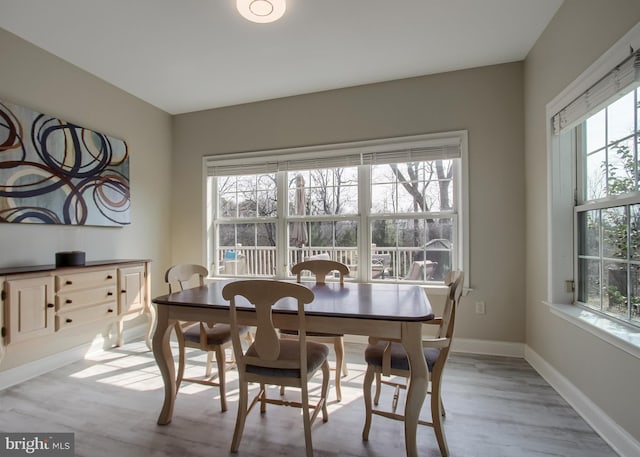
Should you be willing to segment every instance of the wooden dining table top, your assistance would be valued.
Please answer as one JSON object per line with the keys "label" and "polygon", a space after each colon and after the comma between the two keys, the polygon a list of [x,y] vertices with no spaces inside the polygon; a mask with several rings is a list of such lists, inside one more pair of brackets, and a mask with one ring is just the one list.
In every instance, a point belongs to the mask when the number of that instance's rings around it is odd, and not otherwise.
{"label": "wooden dining table top", "polygon": [[[423,322],[434,318],[433,310],[423,289],[416,285],[396,283],[382,283],[328,282],[324,284],[303,281],[301,284],[310,288],[314,293],[315,299],[305,306],[305,316],[329,316],[339,318],[348,318],[412,322]],[[203,286],[188,289],[154,298],[153,302],[157,304],[219,309],[228,309],[230,303],[222,297],[222,290],[226,284],[239,279],[235,278],[211,282]],[[277,314],[293,314],[297,312],[297,302],[293,299],[284,298],[273,307],[273,312]],[[239,310],[245,309],[250,310],[254,306],[238,296],[237,305]]]}

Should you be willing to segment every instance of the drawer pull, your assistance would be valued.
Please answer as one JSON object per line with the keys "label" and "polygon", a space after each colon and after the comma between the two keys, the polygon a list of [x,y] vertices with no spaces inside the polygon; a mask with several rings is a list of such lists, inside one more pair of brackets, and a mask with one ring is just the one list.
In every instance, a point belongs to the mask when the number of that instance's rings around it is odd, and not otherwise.
{"label": "drawer pull", "polygon": [[111,275],[107,275],[107,279],[113,279],[113,276]]}
{"label": "drawer pull", "polygon": [[49,308],[53,308],[55,305],[51,303],[48,303],[47,306]]}
{"label": "drawer pull", "polygon": [[109,291],[108,293],[107,291],[107,296],[112,296],[113,294],[113,292]]}
{"label": "drawer pull", "polygon": [[71,285],[74,283],[70,280],[68,280],[64,283],[67,285]]}
{"label": "drawer pull", "polygon": [[121,293],[124,294],[128,291],[125,290],[121,290]]}
{"label": "drawer pull", "polygon": [[67,299],[66,302],[67,304],[71,304],[72,302],[72,300],[71,299]]}
{"label": "drawer pull", "polygon": [[112,313],[115,311],[113,309],[109,308],[108,311],[108,313]]}
{"label": "drawer pull", "polygon": [[74,321],[70,318],[67,318],[66,321],[66,323],[70,323]]}

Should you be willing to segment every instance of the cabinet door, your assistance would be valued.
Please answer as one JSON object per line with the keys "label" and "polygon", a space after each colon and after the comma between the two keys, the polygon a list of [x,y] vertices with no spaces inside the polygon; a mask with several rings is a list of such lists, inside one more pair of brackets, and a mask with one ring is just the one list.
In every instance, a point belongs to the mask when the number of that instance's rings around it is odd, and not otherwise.
{"label": "cabinet door", "polygon": [[51,334],[55,331],[54,277],[49,276],[6,280],[6,291],[7,295],[8,327],[7,343],[16,342],[33,337]]}
{"label": "cabinet door", "polygon": [[120,290],[119,310],[119,314],[123,314],[136,311],[138,312],[144,309],[146,301],[146,270],[145,265],[138,265],[136,266],[126,267],[118,269],[118,278]]}

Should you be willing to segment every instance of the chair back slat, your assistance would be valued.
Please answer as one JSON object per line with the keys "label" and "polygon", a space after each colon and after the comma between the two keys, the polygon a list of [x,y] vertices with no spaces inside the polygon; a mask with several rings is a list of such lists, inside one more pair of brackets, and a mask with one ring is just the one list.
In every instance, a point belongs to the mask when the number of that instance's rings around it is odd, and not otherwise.
{"label": "chair back slat", "polygon": [[315,276],[316,280],[316,284],[325,284],[326,277],[330,272],[335,271],[339,272],[340,278],[340,283],[344,284],[344,277],[349,274],[350,271],[348,266],[340,262],[322,259],[315,259],[301,262],[296,264],[291,268],[291,272],[297,276],[297,282],[301,282],[301,273],[304,271],[311,271]]}
{"label": "chair back slat", "polygon": [[299,284],[273,280],[259,280],[245,280],[231,282],[224,287],[222,293],[224,299],[230,301],[230,321],[232,330],[233,345],[237,363],[243,367],[247,364],[249,359],[244,353],[238,336],[234,329],[238,327],[237,316],[237,296],[243,297],[255,306],[257,322],[254,347],[257,353],[259,361],[254,359],[250,362],[252,365],[267,366],[278,368],[290,368],[291,363],[282,363],[277,360],[280,353],[280,342],[277,330],[274,326],[272,318],[272,307],[281,299],[290,297],[296,299],[300,332],[300,359],[295,366],[305,374],[306,370],[306,340],[304,316],[304,305],[314,300],[314,293],[308,288]]}
{"label": "chair back slat", "polygon": [[255,335],[256,350],[260,359],[272,361],[278,359],[280,352],[279,336],[277,331],[272,322],[272,310],[269,304],[256,305],[257,325]]}
{"label": "chair back slat", "polygon": [[174,292],[173,288],[173,284],[178,284],[181,290],[191,287],[190,283],[197,275],[197,285],[204,286],[204,278],[208,276],[208,271],[205,266],[194,264],[180,264],[170,267],[165,274],[165,282],[168,284],[170,293]]}

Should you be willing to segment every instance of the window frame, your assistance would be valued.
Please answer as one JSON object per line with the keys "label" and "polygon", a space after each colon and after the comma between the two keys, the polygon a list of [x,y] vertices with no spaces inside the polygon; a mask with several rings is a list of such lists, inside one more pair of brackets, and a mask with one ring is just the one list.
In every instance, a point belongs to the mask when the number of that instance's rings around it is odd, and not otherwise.
{"label": "window frame", "polygon": [[[288,186],[286,180],[286,172],[301,168],[307,162],[317,169],[324,160],[337,164],[324,168],[358,166],[359,192],[359,208],[367,208],[356,215],[337,215],[327,216],[332,220],[340,219],[359,220],[357,251],[362,263],[367,265],[371,258],[371,252],[366,247],[371,245],[370,221],[386,216],[370,212],[371,202],[369,193],[361,191],[370,180],[370,160],[375,160],[376,154],[398,151],[399,157],[426,148],[446,150],[454,145],[459,151],[459,165],[453,170],[457,175],[453,182],[453,197],[455,201],[457,224],[453,232],[460,247],[455,251],[456,258],[451,260],[456,268],[463,269],[469,265],[468,202],[468,134],[466,130],[449,132],[398,137],[296,148],[243,152],[203,157],[203,204],[204,224],[203,233],[206,249],[204,256],[205,264],[217,267],[214,209],[217,205],[217,190],[210,185],[214,180],[210,178],[218,167],[226,167],[230,170],[238,170],[237,174],[248,174],[271,167],[276,173],[278,214],[285,216],[275,218],[277,246],[288,246],[287,224],[296,218],[288,215]],[[287,260],[278,255],[275,279],[287,279]],[[369,269],[358,269],[356,281],[372,281]],[[305,220],[326,219],[326,216],[306,216]],[[440,285],[421,282],[422,286],[440,288]],[[470,274],[465,274],[465,284],[468,288]],[[430,160],[449,157],[434,155]],[[442,213],[451,218],[451,213]],[[281,253],[287,250],[279,247]]]}
{"label": "window frame", "polygon": [[[574,259],[575,290],[574,302],[582,308],[595,312],[613,320],[640,327],[640,321],[633,318],[633,314],[630,291],[632,286],[631,275],[631,268],[640,265],[640,260],[632,258],[628,249],[630,244],[631,224],[629,213],[631,207],[640,204],[640,193],[638,189],[637,168],[637,151],[633,151],[636,161],[634,175],[634,183],[636,190],[621,194],[609,193],[609,176],[605,175],[605,195],[591,198],[587,195],[588,187],[588,180],[586,175],[588,162],[587,156],[594,152],[587,150],[586,133],[583,121],[568,133],[576,138],[573,144],[575,150],[571,152],[575,158],[576,168],[576,184],[574,210]],[[625,257],[606,255],[605,248],[602,211],[624,208],[626,229],[626,237],[627,251]],[[623,291],[628,300],[626,316],[613,314],[605,310],[605,294],[602,288],[605,284],[611,285],[609,276],[605,281],[605,271],[610,271],[606,266],[613,264],[625,265],[627,290]],[[581,285],[580,280],[580,260],[590,260],[599,262],[599,309],[580,300]],[[598,211],[598,254],[583,254],[579,251],[580,240],[583,235],[579,221],[580,215],[594,211]],[[605,123],[604,128],[605,138],[604,147],[606,163],[610,163],[611,150],[624,141],[631,138],[635,144],[638,137],[637,109],[640,89],[632,88],[622,96],[634,93],[633,116],[634,133],[622,138],[609,139],[609,114],[605,110]],[[620,98],[616,97],[608,102],[602,110],[611,106]]]}

